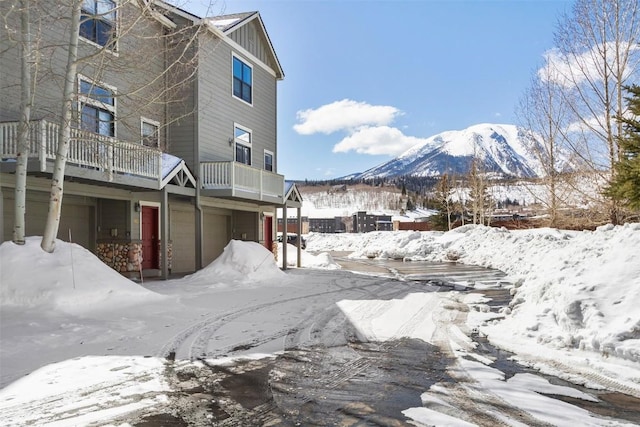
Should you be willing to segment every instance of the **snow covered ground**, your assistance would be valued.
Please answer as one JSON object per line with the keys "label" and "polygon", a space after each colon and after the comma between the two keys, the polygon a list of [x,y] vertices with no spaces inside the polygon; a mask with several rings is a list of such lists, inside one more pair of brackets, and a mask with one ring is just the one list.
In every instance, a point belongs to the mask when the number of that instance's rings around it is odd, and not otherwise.
{"label": "snow covered ground", "polygon": [[[41,252],[38,238],[29,238],[22,248],[7,241],[0,246],[0,384],[0,411],[5,425],[83,425],[93,422],[107,423],[123,414],[163,404],[172,386],[164,378],[165,363],[160,346],[210,314],[286,297],[296,304],[294,296],[311,290],[327,277],[313,272],[340,268],[325,251],[350,251],[350,257],[459,262],[501,269],[507,274],[514,300],[502,313],[491,313],[483,296],[458,292],[412,293],[401,299],[348,299],[337,304],[361,334],[377,342],[408,336],[448,348],[458,360],[451,376],[469,378],[465,393],[511,403],[533,419],[557,425],[625,425],[614,420],[599,418],[582,409],[544,395],[565,395],[584,400],[598,399],[592,395],[549,383],[544,377],[522,373],[508,378],[475,352],[468,331],[478,331],[494,344],[515,353],[520,361],[540,370],[594,388],[609,388],[640,398],[640,224],[606,226],[592,232],[573,232],[551,229],[512,231],[470,225],[448,232],[383,232],[329,235],[309,234],[302,261],[304,269],[290,275],[279,270],[267,250],[255,243],[231,241],[222,256],[200,272],[179,280],[133,283],[103,265],[92,254],[81,247],[58,242],[55,254]],[[423,406],[403,412],[417,425],[469,425],[455,409],[461,392],[439,382],[422,394]],[[255,333],[252,325],[244,325],[230,336]],[[499,413],[507,425],[522,425],[519,421]],[[295,249],[289,247],[288,260],[295,266]],[[482,283],[463,283],[480,289]]]}

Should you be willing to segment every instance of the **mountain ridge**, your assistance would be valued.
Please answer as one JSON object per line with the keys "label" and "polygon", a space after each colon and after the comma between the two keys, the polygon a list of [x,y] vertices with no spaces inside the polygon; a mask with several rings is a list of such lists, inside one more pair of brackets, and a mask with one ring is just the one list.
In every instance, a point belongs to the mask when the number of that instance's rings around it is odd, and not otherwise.
{"label": "mountain ridge", "polygon": [[[435,177],[445,174],[458,175],[468,175],[473,159],[479,159],[481,169],[498,177],[533,178],[542,176],[544,169],[542,160],[546,151],[534,135],[519,128],[515,125],[483,123],[474,125],[462,130],[445,131],[427,138],[424,142],[413,147],[391,160],[362,172],[348,175],[343,178],[353,180],[379,178],[389,178],[402,176]],[[562,163],[568,163],[565,158]]]}

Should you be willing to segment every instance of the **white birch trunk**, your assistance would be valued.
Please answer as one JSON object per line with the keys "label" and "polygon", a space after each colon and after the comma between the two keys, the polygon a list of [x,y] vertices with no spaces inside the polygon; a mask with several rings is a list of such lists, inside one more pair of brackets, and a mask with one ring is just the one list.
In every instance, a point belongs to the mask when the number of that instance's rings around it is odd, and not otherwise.
{"label": "white birch trunk", "polygon": [[18,130],[18,147],[16,169],[15,202],[15,211],[13,235],[13,242],[20,245],[25,244],[26,185],[27,177],[27,169],[30,146],[30,129],[29,125],[30,119],[32,99],[31,92],[31,67],[30,63],[32,58],[29,9],[30,7],[29,0],[21,0],[21,36],[20,52],[21,60],[21,115]]}
{"label": "white birch trunk", "polygon": [[81,15],[82,0],[75,0],[72,4],[68,58],[65,76],[62,111],[62,124],[60,128],[59,139],[52,179],[48,214],[41,245],[42,250],[50,253],[55,250],[55,243],[58,232],[62,205],[64,178],[67,154],[70,140],[75,93],[74,89],[77,71],[78,44]]}

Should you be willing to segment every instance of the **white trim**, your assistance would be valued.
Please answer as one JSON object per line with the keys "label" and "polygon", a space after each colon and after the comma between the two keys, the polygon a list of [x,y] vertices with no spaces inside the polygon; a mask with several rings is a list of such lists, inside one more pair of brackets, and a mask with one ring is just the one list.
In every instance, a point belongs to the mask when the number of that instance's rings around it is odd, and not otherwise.
{"label": "white trim", "polygon": [[[240,145],[249,148],[250,154],[250,162],[247,166],[253,166],[253,134],[252,130],[235,122],[234,121],[233,138],[234,143],[233,146],[233,160],[237,162],[236,155],[236,145]],[[236,128],[246,132],[250,135],[249,139],[251,140],[247,143],[236,138]]]}
{"label": "white trim", "polygon": [[140,144],[144,146],[144,141],[143,128],[145,123],[156,127],[157,141],[157,146],[156,148],[160,149],[161,145],[160,126],[160,122],[141,116],[140,119]]}
{"label": "white trim", "polygon": [[[232,51],[231,72],[232,81],[231,88],[231,93],[232,97],[244,103],[249,106],[253,107],[254,100],[255,96],[254,86],[254,72],[253,65],[248,61],[243,58],[239,55]],[[251,69],[251,101],[250,103],[234,94],[234,78],[235,80],[233,65],[234,67],[234,59],[237,59],[245,65]]]}
{"label": "white trim", "polygon": [[253,144],[253,132],[251,129],[236,122],[234,122],[234,127],[233,131],[234,139],[234,144],[236,140],[235,129],[237,128],[242,130],[250,134],[250,141],[251,142],[247,143],[241,141],[241,144],[246,145],[252,146]]}
{"label": "white trim", "polygon": [[[113,117],[114,138],[117,137],[117,88],[114,86],[87,77],[81,74],[77,74],[77,115],[79,127],[80,129],[82,126],[82,105],[87,104],[97,108],[103,109],[112,113]],[[89,83],[93,86],[95,86],[110,90],[113,95],[113,105],[105,104],[105,103],[84,95],[80,92],[82,80]]]}
{"label": "white trim", "polygon": [[272,165],[271,163],[272,169],[272,170],[268,172],[271,172],[275,173],[276,168],[275,161],[275,153],[270,150],[264,149],[263,165],[263,169],[266,170],[266,164],[265,160],[267,154],[270,154],[272,159]]}
{"label": "white trim", "polygon": [[[116,37],[114,42],[113,49],[108,48],[106,45],[102,45],[90,39],[88,39],[79,34],[79,39],[93,46],[110,53],[117,57],[119,56],[119,42],[118,44],[121,26],[120,23],[120,13],[121,7],[120,0],[112,0],[115,5],[115,8],[110,10],[113,10],[115,14],[115,18],[114,22],[115,32]],[[81,14],[82,12],[82,5],[81,7]],[[97,16],[96,14],[91,16]]]}

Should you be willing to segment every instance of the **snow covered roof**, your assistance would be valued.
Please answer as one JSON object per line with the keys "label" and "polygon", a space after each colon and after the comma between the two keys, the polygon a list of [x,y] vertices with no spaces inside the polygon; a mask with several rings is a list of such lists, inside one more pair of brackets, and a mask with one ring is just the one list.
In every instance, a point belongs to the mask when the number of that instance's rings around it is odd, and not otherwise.
{"label": "snow covered roof", "polygon": [[160,188],[164,187],[173,180],[176,179],[182,187],[188,186],[189,183],[194,189],[196,186],[196,180],[195,178],[187,166],[184,160],[176,156],[166,153],[162,153],[162,180]]}

